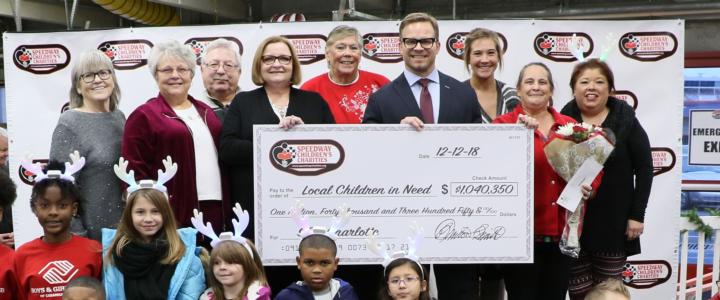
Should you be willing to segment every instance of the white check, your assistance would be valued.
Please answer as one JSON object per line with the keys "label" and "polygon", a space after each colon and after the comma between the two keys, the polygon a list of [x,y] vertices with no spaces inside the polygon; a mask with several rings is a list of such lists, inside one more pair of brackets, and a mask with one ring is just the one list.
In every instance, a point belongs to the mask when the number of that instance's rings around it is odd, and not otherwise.
{"label": "white check", "polygon": [[290,208],[300,199],[311,225],[329,227],[341,204],[351,207],[352,217],[343,230],[337,232],[338,255],[342,264],[373,264],[381,262],[381,258],[369,251],[366,243],[368,233],[376,233],[379,241],[384,243],[388,253],[407,249],[411,223],[416,221],[424,230],[423,240],[417,251],[423,263],[527,263],[533,261],[533,133],[519,125],[428,125],[420,133],[406,125],[301,125],[287,132],[271,125],[254,126],[255,215],[256,245],[266,265],[294,265],[299,243],[297,226],[289,215]]}

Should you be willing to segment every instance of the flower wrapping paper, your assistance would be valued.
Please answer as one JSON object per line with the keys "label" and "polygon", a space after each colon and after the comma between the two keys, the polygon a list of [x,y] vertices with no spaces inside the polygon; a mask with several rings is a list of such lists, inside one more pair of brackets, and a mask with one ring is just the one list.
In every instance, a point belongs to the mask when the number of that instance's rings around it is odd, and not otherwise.
{"label": "flower wrapping paper", "polygon": [[[572,178],[583,163],[588,159],[593,159],[602,166],[614,149],[614,135],[610,130],[584,123],[580,124],[571,123],[559,127],[544,148],[544,151],[549,163],[555,172],[567,182]],[[581,201],[574,213],[565,210],[566,223],[560,241],[560,249],[562,253],[575,258],[579,257],[580,247],[579,239],[582,232],[582,226],[585,209],[585,201]]]}

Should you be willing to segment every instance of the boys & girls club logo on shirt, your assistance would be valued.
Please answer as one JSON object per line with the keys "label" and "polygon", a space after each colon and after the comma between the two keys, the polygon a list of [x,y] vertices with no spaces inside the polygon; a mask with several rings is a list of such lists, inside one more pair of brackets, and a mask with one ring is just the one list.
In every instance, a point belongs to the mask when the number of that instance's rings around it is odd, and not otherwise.
{"label": "boys & girls club logo on shirt", "polygon": [[68,50],[65,46],[58,44],[41,44],[39,45],[21,45],[16,48],[13,53],[13,61],[16,67],[22,70],[35,74],[49,74],[62,69],[70,63],[71,56]]}
{"label": "boys & girls club logo on shirt", "polygon": [[665,173],[669,171],[673,168],[676,163],[676,156],[672,149],[665,147],[651,147],[651,153],[653,164],[653,175],[656,176]]}
{"label": "boys & girls club logo on shirt", "polygon": [[281,171],[300,176],[314,176],[329,172],[340,167],[344,161],[345,157],[345,152],[342,146],[337,142],[333,140],[324,140],[282,140],[275,143],[271,148],[269,155],[270,161],[273,166]]}
{"label": "boys & girls club logo on shirt", "polygon": [[657,61],[671,56],[676,52],[678,45],[678,41],[674,34],[667,32],[630,32],[622,35],[618,42],[618,46],[621,53],[625,56],[638,61]]}
{"label": "boys & girls club logo on shirt", "polygon": [[189,45],[192,49],[195,54],[197,59],[196,61],[197,65],[200,65],[202,56],[205,54],[207,46],[209,43],[217,39],[222,38],[227,40],[237,45],[239,50],[239,54],[242,55],[244,51],[241,41],[236,38],[232,37],[222,36],[224,37],[197,37],[191,38],[185,41],[184,44]]}
{"label": "boys & girls club logo on shirt", "polygon": [[588,34],[581,32],[542,32],[536,36],[533,43],[535,52],[540,56],[547,59],[558,62],[572,62],[577,60],[570,51],[573,38],[574,34],[577,45],[583,52],[583,56],[587,57],[593,52],[594,46],[593,40],[591,38]]}
{"label": "boys & girls club logo on shirt", "polygon": [[308,65],[319,61],[325,59],[325,47],[327,39],[324,35],[316,34],[310,34],[306,35],[282,35],[289,40],[294,47],[300,63],[302,65]]}
{"label": "boys & girls club logo on shirt", "polygon": [[147,64],[147,59],[151,50],[154,45],[148,40],[137,39],[135,40],[128,40],[106,41],[99,44],[97,49],[105,53],[111,60],[115,69],[122,70],[127,70],[136,69]]}
{"label": "boys & girls club logo on shirt", "polygon": [[613,92],[613,96],[618,99],[626,102],[635,110],[637,109],[638,105],[638,99],[636,95],[632,92],[628,90],[617,90]]}
{"label": "boys & girls club logo on shirt", "polygon": [[[32,186],[35,182],[34,177],[35,179],[35,174],[30,171],[25,169],[21,164],[18,169],[18,176],[22,182],[28,185]],[[47,159],[33,159],[32,162],[33,163],[47,164],[50,161]]]}
{"label": "boys & girls club logo on shirt", "polygon": [[64,284],[70,281],[75,275],[79,271],[70,261],[64,260],[59,260],[50,262],[41,269],[38,274],[42,275],[42,278],[46,280],[50,284]]}
{"label": "boys & girls club logo on shirt", "polygon": [[645,261],[629,261],[625,264],[621,273],[622,279],[625,285],[629,286],[636,289],[648,289],[660,284],[664,283],[669,280],[672,274],[672,267],[667,261],[661,260],[649,260]]}
{"label": "boys & girls club logo on shirt", "polygon": [[[465,49],[470,46],[465,43],[468,32],[455,32],[457,33],[452,33],[445,43],[446,49],[449,55],[457,59],[463,60]],[[502,33],[496,32],[500,39],[500,47],[504,53],[507,51],[508,45],[506,37]]]}
{"label": "boys & girls club logo on shirt", "polygon": [[369,33],[362,36],[362,53],[364,57],[377,62],[384,63],[396,63],[402,61],[402,56],[400,52],[400,42],[398,33]]}

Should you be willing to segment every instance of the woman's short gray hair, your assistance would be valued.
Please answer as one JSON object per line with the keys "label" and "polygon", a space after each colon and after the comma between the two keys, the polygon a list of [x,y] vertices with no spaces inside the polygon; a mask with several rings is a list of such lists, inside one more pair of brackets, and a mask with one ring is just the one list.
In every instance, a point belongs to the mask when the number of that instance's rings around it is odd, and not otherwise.
{"label": "woman's short gray hair", "polygon": [[328,34],[328,38],[326,44],[326,51],[335,43],[340,40],[345,38],[351,36],[355,37],[358,43],[358,46],[362,47],[362,37],[357,29],[353,27],[346,25],[340,25],[331,30],[332,31]]}
{"label": "woman's short gray hair", "polygon": [[222,38],[219,38],[207,44],[204,54],[201,60],[203,64],[207,63],[206,54],[213,50],[218,49],[224,48],[229,50],[233,53],[239,69],[241,69],[241,58],[240,51],[238,45],[226,39]]}
{"label": "woman's short gray hair", "polygon": [[81,82],[80,77],[84,74],[93,72],[97,72],[101,70],[106,70],[110,71],[114,86],[110,99],[109,108],[111,112],[117,109],[121,95],[120,89],[112,62],[107,56],[107,55],[99,50],[92,50],[81,54],[74,64],[71,73],[71,84],[69,92],[70,104],[70,108],[75,108],[82,107],[84,103],[82,94],[78,92]]}
{"label": "woman's short gray hair", "polygon": [[159,43],[154,46],[151,51],[148,58],[148,67],[153,77],[157,80],[157,65],[161,59],[170,56],[178,58],[184,61],[191,72],[191,77],[194,76],[196,63],[196,55],[189,45],[185,45],[175,40],[170,40],[165,42]]}

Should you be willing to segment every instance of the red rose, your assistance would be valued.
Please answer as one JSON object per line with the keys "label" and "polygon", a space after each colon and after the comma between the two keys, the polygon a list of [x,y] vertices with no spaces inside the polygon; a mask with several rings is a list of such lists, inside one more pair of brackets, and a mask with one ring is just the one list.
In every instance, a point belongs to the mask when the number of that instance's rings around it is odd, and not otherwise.
{"label": "red rose", "polygon": [[585,128],[579,125],[575,125],[573,128],[573,132],[576,133],[581,133],[585,131]]}

